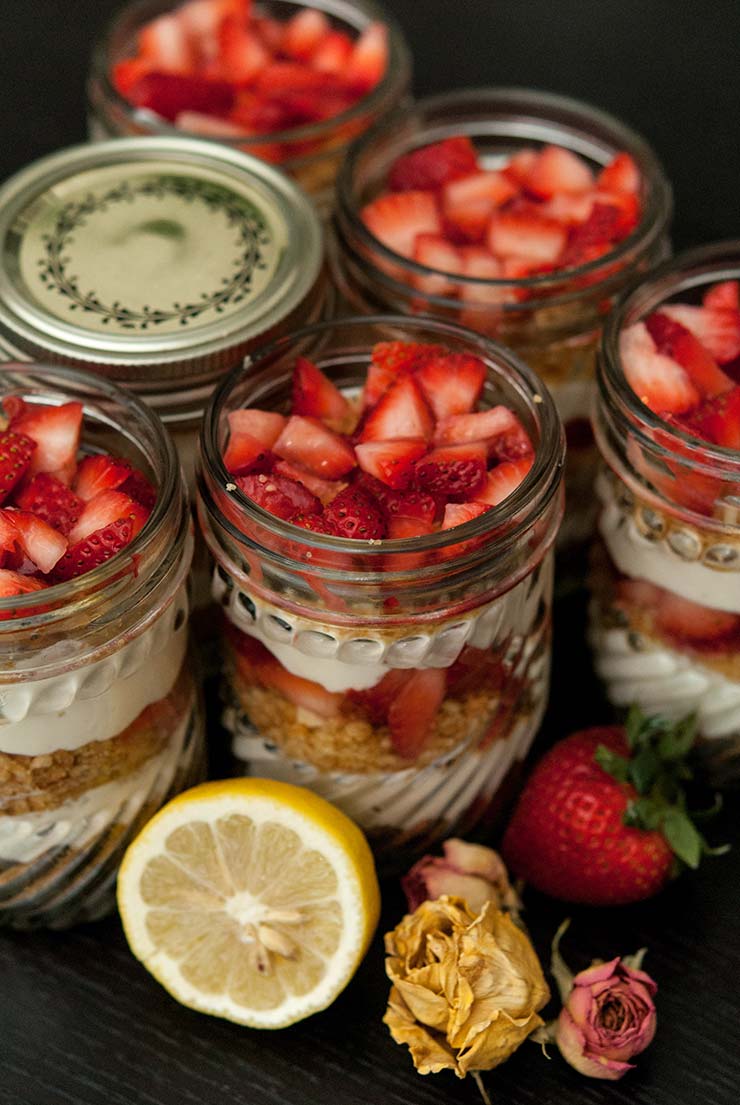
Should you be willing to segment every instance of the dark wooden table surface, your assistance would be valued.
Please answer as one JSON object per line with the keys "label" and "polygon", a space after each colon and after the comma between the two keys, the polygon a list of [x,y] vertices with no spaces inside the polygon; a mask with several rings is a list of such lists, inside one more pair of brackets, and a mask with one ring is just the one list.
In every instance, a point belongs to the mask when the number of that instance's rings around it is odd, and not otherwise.
{"label": "dark wooden table surface", "polygon": [[[381,1021],[387,990],[378,938],[353,983],[330,1010],[282,1033],[256,1033],[195,1014],[176,1005],[129,955],[116,918],[67,933],[0,934],[0,1105],[397,1105],[477,1102],[475,1086],[448,1075],[417,1077],[405,1051],[392,1043]],[[580,96],[618,114],[647,135],[659,152],[676,189],[675,241],[680,247],[740,234],[740,84],[739,73],[740,5],[736,0],[557,0],[388,0],[414,45],[418,92],[485,83],[529,85]],[[527,1043],[505,1066],[485,1077],[493,1100],[508,1105],[733,1105],[740,1097],[740,847],[642,906],[613,911],[571,910],[531,894],[527,900],[529,925],[543,958],[557,923],[569,911],[574,921],[564,949],[576,965],[648,945],[647,967],[660,983],[658,1036],[635,1072],[619,1083],[590,1082]],[[2,0],[3,46],[0,68],[0,178],[48,151],[84,138],[83,83],[94,28],[117,6],[113,0]],[[549,742],[575,726],[602,722],[610,717],[591,676],[582,639],[583,599],[574,595],[557,608],[553,696],[541,743]],[[731,796],[712,837],[738,841],[740,825],[736,799]],[[385,886],[382,930],[396,923],[404,904],[396,885]]]}

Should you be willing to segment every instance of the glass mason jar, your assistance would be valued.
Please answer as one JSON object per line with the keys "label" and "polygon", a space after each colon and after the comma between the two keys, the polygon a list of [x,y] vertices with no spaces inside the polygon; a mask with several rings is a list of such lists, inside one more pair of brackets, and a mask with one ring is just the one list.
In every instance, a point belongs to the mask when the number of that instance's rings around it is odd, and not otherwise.
{"label": "glass mason jar", "polygon": [[[591,638],[596,666],[612,702],[621,707],[636,702],[647,712],[678,719],[695,712],[704,750],[717,782],[740,779],[740,452],[697,439],[651,412],[639,399],[625,379],[619,352],[622,332],[668,302],[701,304],[701,295],[715,282],[740,278],[740,241],[695,249],[656,269],[648,279],[624,299],[605,326],[600,358],[594,428],[603,462],[597,485],[600,502],[599,541],[593,552]],[[724,366],[738,380],[738,366]]]}
{"label": "glass mason jar", "polygon": [[115,876],[124,851],[144,822],[170,797],[199,778],[203,769],[203,723],[198,689],[188,657],[188,601],[186,583],[193,547],[192,524],[174,447],[155,416],[136,399],[88,373],[35,365],[4,365],[0,374],[1,395],[21,395],[30,403],[60,404],[74,399],[84,404],[83,448],[126,456],[159,488],[151,518],[125,551],[80,577],[28,595],[0,599],[0,925],[60,927],[97,918],[112,908]]}
{"label": "glass mason jar", "polygon": [[[453,320],[509,346],[542,377],[555,400],[568,437],[568,505],[559,540],[568,544],[585,540],[593,526],[592,468],[596,460],[588,421],[593,391],[596,346],[602,322],[617,296],[637,274],[647,269],[668,254],[667,232],[672,210],[672,192],[657,158],[644,139],[617,120],[590,105],[556,95],[524,89],[490,88],[443,93],[417,102],[381,126],[374,127],[353,145],[338,177],[336,206],[329,252],[335,282],[350,311],[388,310]],[[445,274],[441,294],[429,294],[429,281],[440,273],[388,250],[366,228],[360,216],[361,208],[382,189],[393,161],[413,149],[460,134],[472,139],[484,169],[496,169],[522,148],[553,144],[575,152],[598,171],[620,150],[631,154],[641,175],[641,219],[634,231],[605,256],[577,267],[515,280],[489,280]]]}
{"label": "glass mason jar", "polygon": [[[336,28],[356,39],[369,24],[380,20],[388,29],[388,66],[384,77],[373,90],[345,111],[333,118],[278,132],[255,135],[242,133],[226,124],[213,127],[209,137],[229,147],[271,160],[297,181],[324,210],[331,205],[335,178],[351,140],[375,122],[383,119],[406,98],[411,80],[411,57],[400,27],[388,13],[370,0],[311,0],[311,7],[325,14]],[[138,32],[144,24],[178,6],[170,0],[141,0],[121,8],[94,48],[88,85],[89,131],[92,139],[139,135],[166,136],[184,132],[147,109],[137,107],[125,99],[112,84],[111,71],[115,63],[131,55]],[[284,23],[306,5],[295,0],[266,0],[259,6],[263,14]]]}
{"label": "glass mason jar", "polygon": [[[342,320],[299,331],[254,355],[248,370],[234,372],[217,391],[204,419],[198,480],[198,520],[216,562],[213,593],[223,607],[225,724],[233,733],[233,748],[240,772],[294,781],[317,791],[342,808],[364,828],[382,861],[397,866],[445,836],[466,830],[487,814],[512,782],[541,721],[548,694],[553,543],[562,514],[561,472],[565,442],[554,406],[535,375],[510,352],[457,326],[434,321],[383,316]],[[535,462],[526,479],[504,504],[457,528],[418,538],[361,542],[309,532],[265,512],[235,487],[221,461],[229,412],[245,406],[287,411],[296,354],[307,355],[348,394],[362,383],[374,343],[391,339],[432,342],[480,357],[488,368],[483,405],[506,403],[524,422],[536,447]],[[383,691],[395,696],[409,676],[420,669],[439,669],[445,693],[420,752],[410,759],[393,750],[388,725],[363,706],[363,692],[385,680]],[[272,676],[262,679],[266,661]]]}

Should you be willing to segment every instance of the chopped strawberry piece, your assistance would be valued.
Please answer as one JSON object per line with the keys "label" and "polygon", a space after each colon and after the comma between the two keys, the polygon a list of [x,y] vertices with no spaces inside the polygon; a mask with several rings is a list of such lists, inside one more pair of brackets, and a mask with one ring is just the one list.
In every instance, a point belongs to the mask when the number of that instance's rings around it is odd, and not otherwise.
{"label": "chopped strawberry piece", "polygon": [[340,74],[344,72],[353,49],[353,44],[348,35],[341,31],[330,30],[312,54],[310,59],[313,68],[321,72]]}
{"label": "chopped strawberry piece", "polygon": [[100,455],[90,455],[84,458],[79,465],[73,483],[73,487],[77,496],[86,502],[102,492],[119,488],[130,476],[132,469],[128,461],[104,454]]}
{"label": "chopped strawberry piece", "polygon": [[442,352],[441,347],[437,346],[396,341],[378,343],[374,346],[363,390],[363,408],[373,407],[390,385],[399,376],[412,369],[415,363],[423,356]]}
{"label": "chopped strawberry piece", "polygon": [[523,148],[511,157],[503,169],[502,172],[514,182],[519,187],[525,186],[529,176],[537,161],[538,154],[536,150],[532,148]]}
{"label": "chopped strawberry piece", "polygon": [[587,191],[593,187],[594,182],[592,172],[582,159],[567,149],[549,144],[538,153],[536,159],[526,177],[526,186],[528,191],[543,199],[548,199],[558,193],[579,193]]}
{"label": "chopped strawberry piece", "polygon": [[274,462],[269,470],[275,474],[284,476],[303,485],[324,504],[334,498],[338,492],[344,488],[345,484],[341,481],[324,479],[316,475],[300,465],[295,464],[283,459],[274,458]]}
{"label": "chopped strawberry piece", "polygon": [[258,469],[265,470],[271,468],[272,456],[271,449],[286,424],[286,419],[278,413],[264,411],[254,408],[247,408],[229,412],[228,420],[230,434],[228,445],[223,458],[226,469],[236,474],[241,474]]}
{"label": "chopped strawberry piece", "polygon": [[559,261],[561,267],[572,267],[591,259],[592,248],[608,245],[620,238],[621,214],[616,207],[598,202],[593,202],[588,218],[584,222],[570,229],[567,242]]}
{"label": "chopped strawberry piece", "polygon": [[72,477],[80,440],[83,412],[82,403],[69,402],[58,406],[26,404],[18,417],[13,419],[10,427],[14,432],[23,434],[35,441],[37,446],[31,459],[29,470],[31,475],[41,472],[52,472],[65,482],[69,482]]}
{"label": "chopped strawberry piece", "polygon": [[189,72],[195,67],[197,60],[193,47],[185,26],[176,14],[166,14],[146,23],[139,32],[138,37],[139,54],[163,70],[173,72]]}
{"label": "chopped strawberry piece", "polygon": [[68,535],[80,516],[84,507],[84,501],[57,478],[48,473],[39,473],[22,489],[15,499],[16,505],[22,510],[30,512],[64,535]]}
{"label": "chopped strawberry piece", "polygon": [[55,567],[53,573],[54,580],[59,582],[80,576],[106,562],[127,546],[134,537],[135,523],[131,517],[125,517],[117,520],[92,533],[76,543],[70,545]]}
{"label": "chopped strawberry piece", "polygon": [[231,434],[228,447],[223,459],[227,470],[234,475],[244,475],[254,472],[270,472],[274,466],[276,456],[260,440],[245,432]]}
{"label": "chopped strawberry piece", "polygon": [[468,442],[488,442],[500,435],[517,429],[521,424],[513,412],[502,404],[486,410],[467,414],[455,415],[440,420],[435,428],[434,445],[460,444]]}
{"label": "chopped strawberry piece", "polygon": [[31,561],[37,570],[45,574],[49,573],[64,554],[67,548],[67,539],[44,521],[28,511],[1,508],[0,513],[0,547],[9,554],[9,558],[12,564],[16,544],[27,559]]}
{"label": "chopped strawberry piece", "polygon": [[478,167],[476,151],[469,138],[461,136],[445,139],[439,142],[418,148],[400,156],[391,167],[388,178],[388,185],[392,191],[425,190],[434,190],[454,180],[476,171]]}
{"label": "chopped strawberry piece", "polygon": [[639,322],[624,330],[620,338],[620,354],[623,370],[630,385],[640,400],[654,412],[681,414],[697,406],[700,401],[700,396],[685,370],[672,359],[658,352],[651,336],[644,323]]}
{"label": "chopped strawberry piece", "polygon": [[740,282],[736,280],[728,280],[714,284],[703,295],[703,305],[710,309],[725,308],[736,311],[740,310]]}
{"label": "chopped strawberry piece", "polygon": [[485,364],[478,358],[468,354],[433,351],[420,359],[414,375],[424,396],[431,407],[436,419],[443,419],[447,417],[472,411],[481,394],[486,374]]}
{"label": "chopped strawberry piece", "polygon": [[336,533],[343,537],[365,540],[373,540],[383,538],[386,534],[386,527],[382,512],[377,503],[358,486],[352,486],[344,489],[325,507],[324,516],[327,522],[333,526]]}
{"label": "chopped strawberry piece", "polygon": [[394,489],[404,489],[408,486],[414,473],[415,462],[427,452],[427,446],[425,440],[408,438],[388,441],[370,441],[357,444],[355,448],[358,466]]}
{"label": "chopped strawberry piece", "polygon": [[427,191],[412,190],[382,195],[364,207],[361,212],[361,218],[370,232],[388,248],[408,258],[413,258],[416,237],[421,234],[439,235],[441,231],[441,222],[434,193]]}
{"label": "chopped strawberry piece", "polygon": [[[46,589],[47,584],[37,578],[6,569],[0,569],[0,600]],[[5,620],[18,616],[27,616],[31,613],[37,613],[38,609],[19,611],[6,607],[0,610],[0,620]]]}
{"label": "chopped strawberry piece", "polygon": [[409,539],[428,535],[435,532],[435,526],[431,523],[418,518],[410,517],[403,515],[393,515],[388,520],[388,527],[387,536],[391,539]]}
{"label": "chopped strawberry piece", "polygon": [[282,36],[281,49],[284,54],[301,61],[307,61],[320,45],[330,30],[330,23],[324,13],[316,9],[308,8],[302,8],[285,23]]}
{"label": "chopped strawberry piece", "polygon": [[272,473],[268,475],[262,474],[253,474],[237,477],[236,482],[241,491],[263,509],[285,520],[291,520],[297,514],[321,514],[321,501],[299,482],[280,475]]}
{"label": "chopped strawberry piece", "polygon": [[293,377],[292,414],[312,416],[328,422],[336,428],[345,423],[351,412],[349,403],[332,381],[316,366],[305,357],[297,357]]}
{"label": "chopped strawberry piece", "polygon": [[411,678],[408,670],[390,669],[379,682],[372,687],[361,690],[350,690],[347,695],[351,702],[363,710],[372,724],[377,727],[387,724],[389,708],[401,687]]}
{"label": "chopped strawberry piece", "polygon": [[736,634],[740,628],[740,618],[736,615],[697,604],[677,594],[661,589],[655,617],[657,628],[674,637],[687,640],[692,643],[711,642]]}
{"label": "chopped strawberry piece", "polygon": [[493,170],[473,172],[445,184],[442,190],[441,201],[443,216],[462,237],[471,241],[481,241],[493,212],[518,194],[518,186],[502,172]]}
{"label": "chopped strawberry piece", "polygon": [[431,734],[437,714],[445,696],[446,677],[444,669],[415,669],[396,693],[388,709],[388,722],[393,749],[405,759],[412,760],[420,754]]}
{"label": "chopped strawberry piece", "polygon": [[121,59],[113,65],[111,72],[112,83],[118,92],[127,99],[132,100],[136,86],[143,77],[153,70],[153,65],[150,59],[139,57]]}
{"label": "chopped strawberry piece", "polygon": [[672,319],[680,323],[694,334],[720,365],[732,361],[740,355],[740,311],[728,308],[699,307],[681,304],[663,304],[660,310]]}
{"label": "chopped strawberry piece", "polygon": [[119,490],[144,507],[148,512],[154,508],[158,497],[156,489],[148,479],[137,468],[132,468],[128,479],[121,484]]}
{"label": "chopped strawberry piece", "polygon": [[385,74],[388,60],[388,30],[382,22],[373,22],[364,29],[355,44],[343,74],[348,84],[363,93],[375,87]]}
{"label": "chopped strawberry piece", "polygon": [[337,532],[333,524],[320,514],[316,514],[298,513],[290,519],[292,524],[308,530],[314,532],[338,536]]}
{"label": "chopped strawberry piece", "polygon": [[148,511],[140,504],[119,490],[109,490],[97,494],[85,504],[81,514],[69,535],[70,546],[83,541],[97,531],[105,528],[122,519],[131,522],[131,537],[135,537],[143,527],[148,517]]}
{"label": "chopped strawberry piece", "polygon": [[464,503],[448,503],[445,507],[444,515],[442,521],[442,529],[447,530],[463,524],[479,516],[489,510],[490,506],[484,504],[479,502],[466,502]]}
{"label": "chopped strawberry piece", "polygon": [[496,258],[484,246],[462,246],[460,252],[463,257],[465,276],[490,283],[467,284],[462,286],[460,296],[466,303],[495,305],[516,302],[519,298],[517,291],[506,284],[494,283],[502,280],[504,275],[502,262]]}
{"label": "chopped strawberry piece", "polygon": [[0,434],[0,504],[6,499],[28,470],[37,443],[32,438],[9,429]]}
{"label": "chopped strawberry piece", "polygon": [[416,479],[420,487],[430,493],[444,495],[451,499],[475,499],[477,493],[484,484],[486,473],[486,446],[480,443],[465,444],[440,447],[429,453],[416,464]]}
{"label": "chopped strawberry piece", "polygon": [[566,232],[562,225],[554,220],[540,215],[536,209],[497,212],[490,223],[487,239],[488,248],[495,256],[513,256],[526,258],[534,262],[547,264],[556,262],[564,248],[566,243]]}
{"label": "chopped strawberry piece", "polygon": [[[417,263],[438,271],[454,274],[462,274],[464,267],[460,251],[441,235],[419,234],[415,241],[413,258]],[[437,274],[424,276],[413,274],[412,279],[415,287],[424,294],[431,296],[445,296],[454,291],[455,284],[447,277]]]}
{"label": "chopped strawberry piece", "polygon": [[593,209],[595,201],[595,195],[593,191],[579,193],[558,193],[542,204],[540,210],[545,215],[569,226],[574,226],[584,223],[589,217]]}
{"label": "chopped strawberry piece", "polygon": [[615,238],[620,240],[629,234],[638,225],[640,214],[640,204],[638,196],[633,193],[597,190],[594,196],[594,201],[619,213],[619,217],[616,223]]}
{"label": "chopped strawberry piece", "polygon": [[448,694],[458,697],[477,692],[483,687],[494,689],[502,685],[505,678],[504,670],[500,657],[490,650],[477,648],[469,645],[464,647],[454,663],[446,669]]}
{"label": "chopped strawberry piece", "polygon": [[640,187],[640,173],[634,160],[627,152],[619,152],[609,164],[602,169],[597,178],[597,188],[607,191],[625,192],[638,194]]}
{"label": "chopped strawberry piece", "polygon": [[[528,433],[519,420],[514,416],[516,424],[513,428],[490,439],[487,443],[488,447],[489,459],[494,458],[498,461],[518,460],[524,457],[530,457],[534,451],[533,445]],[[586,419],[586,424],[589,430],[589,442],[593,441],[590,431],[590,424]]]}
{"label": "chopped strawberry piece", "polygon": [[740,450],[740,386],[736,385],[729,390],[704,402],[682,421],[682,425],[691,433],[709,442],[731,449]]}
{"label": "chopped strawberry piece", "polygon": [[274,444],[274,452],[291,462],[301,465],[322,478],[332,480],[337,479],[349,472],[355,465],[355,453],[348,441],[315,419],[293,414],[288,420],[280,435]]}
{"label": "chopped strawberry piece", "polygon": [[733,388],[733,382],[719,367],[716,362],[697,338],[684,325],[660,311],[656,311],[646,318],[645,324],[659,352],[670,357],[684,368],[694,384],[703,395],[709,397],[718,395]]}
{"label": "chopped strawberry piece", "polygon": [[360,442],[413,438],[425,440],[431,439],[434,424],[432,414],[418,385],[410,375],[405,375],[396,380],[387,390],[366,418],[360,434]]}
{"label": "chopped strawberry piece", "polygon": [[524,456],[517,460],[503,461],[487,473],[483,488],[476,493],[475,498],[478,503],[484,503],[490,506],[496,506],[513,493],[529,472],[534,460],[533,456]]}
{"label": "chopped strawberry piece", "polygon": [[[224,81],[236,84],[250,83],[271,63],[271,56],[258,35],[248,29],[242,21],[236,17],[228,17],[221,23],[218,33],[217,69]],[[194,103],[186,105],[192,109],[199,110]],[[231,104],[226,110],[230,110]]]}
{"label": "chopped strawberry piece", "polygon": [[167,72],[153,71],[143,74],[127,93],[127,98],[138,107],[149,109],[170,122],[174,122],[181,113],[186,111],[215,116],[227,115],[234,104],[234,92],[232,86],[225,81],[208,79],[198,76]]}
{"label": "chopped strawberry piece", "polygon": [[389,520],[399,516],[433,524],[438,512],[438,501],[434,496],[417,490],[407,491],[397,491],[368,473],[360,471],[353,483],[379,502]]}

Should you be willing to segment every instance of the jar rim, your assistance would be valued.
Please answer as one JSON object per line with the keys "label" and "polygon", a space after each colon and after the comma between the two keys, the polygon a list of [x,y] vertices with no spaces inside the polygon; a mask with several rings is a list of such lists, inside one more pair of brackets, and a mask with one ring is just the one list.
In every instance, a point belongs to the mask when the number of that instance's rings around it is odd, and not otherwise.
{"label": "jar rim", "polygon": [[[388,30],[388,63],[384,75],[375,87],[344,111],[328,119],[258,135],[248,134],[218,137],[209,140],[227,146],[247,147],[244,151],[267,144],[294,144],[324,137],[337,128],[353,122],[364,115],[378,111],[387,100],[394,100],[410,81],[412,65],[411,55],[399,22],[374,0],[312,0],[312,7],[318,7],[360,31],[375,21],[383,22]],[[149,0],[137,0],[119,10],[108,20],[93,49],[91,78],[99,81],[106,96],[130,118],[157,136],[180,135],[191,138],[204,137],[178,127],[145,108],[137,108],[121,94],[111,81],[108,53],[111,38],[121,17],[137,9],[151,7]],[[296,168],[312,160],[314,154],[289,159],[282,165]],[[362,25],[352,24],[349,13],[360,13],[366,17]],[[168,0],[162,7],[162,14],[177,5]],[[297,8],[305,6],[298,0],[288,0]]]}
{"label": "jar rim", "polygon": [[597,363],[597,379],[600,393],[624,412],[629,420],[631,432],[638,434],[655,451],[671,456],[671,449],[659,447],[654,432],[659,431],[663,442],[675,441],[686,459],[687,448],[698,455],[691,462],[708,471],[716,466],[727,472],[728,466],[740,468],[740,451],[703,440],[664,420],[643,402],[629,384],[621,364],[619,342],[622,331],[628,326],[640,321],[647,313],[682,291],[723,279],[740,279],[740,239],[730,239],[687,250],[650,270],[646,279],[626,291],[619,299],[607,318],[601,335]]}
{"label": "jar rim", "polygon": [[[164,527],[168,524],[173,503],[183,491],[182,478],[174,443],[155,413],[134,394],[90,373],[67,367],[33,362],[24,363],[8,362],[0,365],[2,377],[10,370],[29,377],[29,388],[34,381],[43,402],[58,398],[60,404],[70,400],[69,393],[73,392],[77,400],[86,403],[80,396],[87,394],[91,403],[101,400],[116,402],[131,411],[152,430],[152,439],[156,445],[155,462],[162,467],[163,476],[153,509],[142,529],[120,552],[141,562],[148,551],[161,539]],[[107,587],[121,578],[122,559],[116,554],[108,560],[80,576],[51,585],[44,590],[0,599],[0,614],[7,610],[31,610],[40,604],[53,604],[52,609],[29,614],[25,617],[0,618],[0,635],[50,626],[68,616],[74,603],[94,595],[105,602]],[[182,544],[182,539],[171,547],[172,554],[178,554]]]}
{"label": "jar rim", "polygon": [[[366,248],[370,248],[391,265],[402,267],[420,278],[443,274],[463,287],[506,288],[540,291],[592,275],[623,259],[638,247],[641,253],[664,233],[672,214],[672,188],[656,155],[643,137],[611,114],[584,101],[547,91],[513,86],[480,86],[436,94],[416,101],[409,107],[401,107],[382,123],[378,122],[352,143],[337,178],[335,228],[342,222],[348,226]],[[358,161],[372,143],[415,115],[448,107],[464,107],[473,103],[476,98],[504,108],[508,103],[521,102],[530,104],[533,112],[539,109],[560,109],[579,114],[584,121],[605,125],[621,140],[621,147],[637,158],[643,178],[649,181],[647,201],[637,226],[607,254],[577,266],[521,278],[484,278],[453,274],[421,264],[387,247],[366,228],[354,203],[353,179]],[[446,307],[458,301],[425,293],[425,300]],[[392,286],[406,288],[403,284],[379,270],[377,274]],[[502,312],[521,310],[522,304],[496,304]],[[565,132],[566,128],[553,119],[551,124]],[[554,305],[559,301],[548,299]]]}
{"label": "jar rim", "polygon": [[[220,488],[228,487],[239,509],[249,520],[269,530],[285,541],[300,542],[307,549],[338,553],[361,553],[366,560],[394,554],[438,551],[479,538],[494,535],[485,546],[487,557],[493,559],[498,550],[514,543],[547,507],[560,488],[565,449],[564,432],[552,397],[535,372],[505,346],[454,323],[429,318],[415,319],[400,314],[341,317],[303,328],[257,351],[223,380],[213,394],[203,417],[199,445],[198,486],[209,510],[216,508],[219,523],[235,540],[244,542],[244,533],[217,507],[204,484],[206,474]],[[376,326],[397,329],[413,341],[413,331],[422,332],[429,337],[467,343],[472,353],[486,359],[489,374],[493,366],[503,370],[529,405],[529,412],[537,423],[539,434],[533,466],[513,493],[499,504],[459,526],[420,537],[362,541],[305,530],[266,511],[234,486],[233,476],[226,470],[217,442],[222,413],[233,390],[247,372],[255,373],[262,361],[288,351],[293,345],[330,333],[333,329],[362,331]],[[367,567],[343,573],[332,568],[331,575],[352,578],[359,573],[366,577],[377,574],[386,579],[409,575],[408,569],[394,573]],[[519,516],[517,523],[496,536],[493,532],[512,516]],[[366,340],[352,348],[353,354],[370,351]],[[464,564],[463,553],[454,563]],[[410,570],[422,575],[426,569]]]}

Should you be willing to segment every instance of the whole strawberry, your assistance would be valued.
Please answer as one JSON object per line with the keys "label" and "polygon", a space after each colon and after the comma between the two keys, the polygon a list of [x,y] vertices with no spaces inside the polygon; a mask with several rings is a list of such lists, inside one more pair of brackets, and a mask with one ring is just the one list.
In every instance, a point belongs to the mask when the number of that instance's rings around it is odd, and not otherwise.
{"label": "whole strawberry", "polygon": [[505,834],[502,850],[509,869],[539,890],[565,901],[595,905],[627,904],[647,898],[657,893],[677,870],[680,861],[694,868],[707,846],[687,815],[682,783],[690,774],[684,760],[696,737],[692,718],[673,725],[660,718],[646,718],[633,708],[625,726],[587,729],[558,742],[538,763],[528,781]]}

